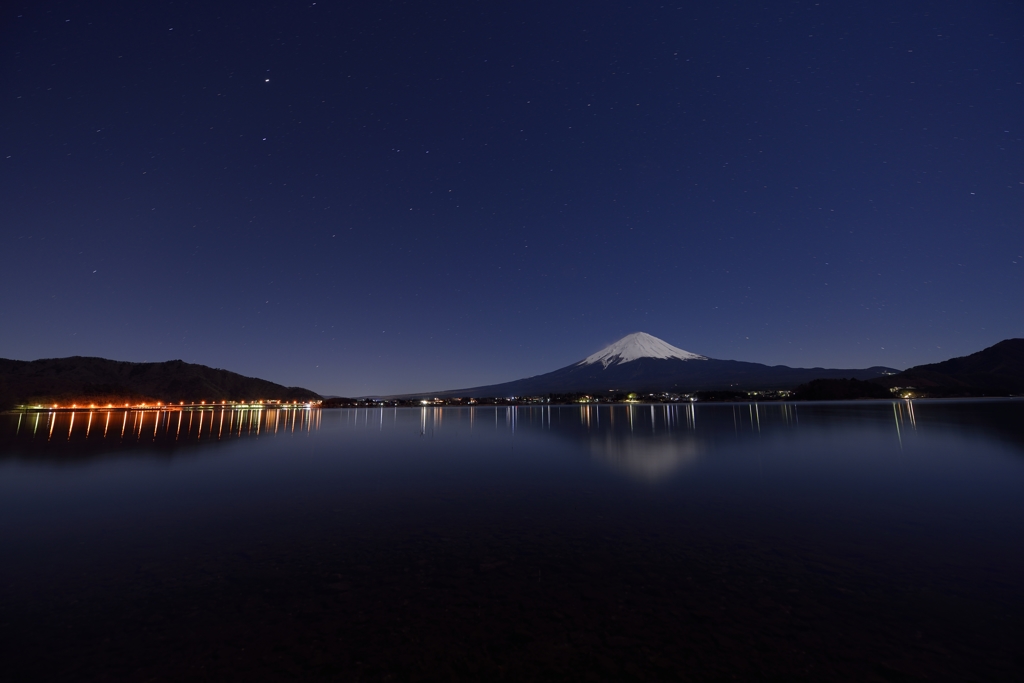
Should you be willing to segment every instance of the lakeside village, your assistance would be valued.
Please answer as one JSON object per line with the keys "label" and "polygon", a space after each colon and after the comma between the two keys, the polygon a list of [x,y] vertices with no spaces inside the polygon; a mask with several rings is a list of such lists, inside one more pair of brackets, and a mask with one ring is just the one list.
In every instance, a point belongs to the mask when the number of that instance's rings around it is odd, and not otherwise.
{"label": "lakeside village", "polygon": [[324,408],[359,407],[485,406],[536,405],[672,403],[706,401],[734,402],[741,401],[779,401],[789,399],[794,392],[786,390],[766,391],[701,391],[689,393],[627,393],[621,392],[601,394],[568,393],[539,396],[471,398],[458,397],[408,398],[350,398],[334,397],[324,399],[320,405]]}
{"label": "lakeside village", "polygon": [[289,409],[342,408],[419,407],[431,406],[442,407],[536,405],[669,403],[707,401],[760,401],[785,400],[792,395],[792,391],[702,391],[685,394],[667,393],[612,393],[600,395],[578,393],[552,394],[545,396],[470,398],[461,397],[407,398],[380,398],[368,397],[358,398],[330,397],[318,400],[294,401],[276,399],[165,402],[157,400],[97,403],[87,400],[30,403],[14,406],[14,410],[21,412],[103,410],[121,410],[184,411],[222,409]]}
{"label": "lakeside village", "polygon": [[610,391],[606,393],[554,393],[543,396],[499,397],[482,398],[450,397],[349,398],[333,397],[324,399],[320,405],[324,408],[357,407],[393,407],[515,405],[618,404],[701,402],[762,402],[800,400],[842,400],[899,398],[903,400],[928,396],[914,387],[886,387],[872,382],[853,379],[820,379],[801,385],[793,390],[705,390],[686,393],[662,392],[643,393]]}
{"label": "lakeside village", "polygon": [[552,393],[545,396],[479,397],[365,397],[359,398],[329,397],[310,400],[275,399],[165,402],[155,400],[102,403],[91,403],[87,400],[15,405],[13,410],[21,412],[99,410],[200,411],[215,409],[248,410],[268,409],[301,410],[323,408],[448,407],[597,404],[651,404],[709,402],[762,402],[802,400],[841,400],[890,398],[911,399],[929,396],[913,387],[886,387],[865,380],[816,380],[792,390],[706,390],[687,393],[659,392],[643,393],[610,391],[606,393]]}

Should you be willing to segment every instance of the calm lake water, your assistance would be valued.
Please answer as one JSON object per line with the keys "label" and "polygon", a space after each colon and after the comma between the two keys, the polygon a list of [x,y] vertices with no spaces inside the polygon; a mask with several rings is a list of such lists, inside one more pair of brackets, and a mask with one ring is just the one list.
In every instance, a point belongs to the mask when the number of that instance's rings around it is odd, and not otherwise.
{"label": "calm lake water", "polygon": [[1024,670],[1024,400],[952,402],[898,401],[815,404],[729,404],[293,411],[92,412],[0,416],[0,680],[264,680],[1022,680]]}

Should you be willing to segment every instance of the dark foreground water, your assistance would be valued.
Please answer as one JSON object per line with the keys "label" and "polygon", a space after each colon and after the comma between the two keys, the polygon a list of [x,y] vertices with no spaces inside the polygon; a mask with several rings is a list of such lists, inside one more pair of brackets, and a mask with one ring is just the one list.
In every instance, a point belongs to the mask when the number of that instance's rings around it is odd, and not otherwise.
{"label": "dark foreground water", "polygon": [[272,680],[688,680],[1013,681],[1024,677],[1024,401],[902,402],[807,404],[293,411],[95,412],[0,416],[0,679],[89,681]]}

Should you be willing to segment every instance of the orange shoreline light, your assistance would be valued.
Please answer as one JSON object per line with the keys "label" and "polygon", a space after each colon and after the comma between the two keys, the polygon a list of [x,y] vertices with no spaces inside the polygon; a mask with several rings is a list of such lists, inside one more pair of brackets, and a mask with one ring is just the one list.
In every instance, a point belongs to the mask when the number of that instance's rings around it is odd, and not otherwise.
{"label": "orange shoreline light", "polygon": [[29,404],[18,406],[16,410],[26,411],[39,410],[95,410],[99,409],[128,410],[164,410],[209,409],[244,408],[249,409],[304,408],[311,409],[319,406],[322,401],[298,402],[292,402],[277,400],[254,400],[248,403],[246,400],[232,401],[225,400],[208,402],[204,400],[199,402],[192,401],[188,402],[181,401],[176,405],[172,403],[166,405],[162,402],[149,403],[143,402],[136,404],[126,403],[116,406],[112,403],[108,403],[103,407],[93,403],[79,407],[77,402],[70,404]]}

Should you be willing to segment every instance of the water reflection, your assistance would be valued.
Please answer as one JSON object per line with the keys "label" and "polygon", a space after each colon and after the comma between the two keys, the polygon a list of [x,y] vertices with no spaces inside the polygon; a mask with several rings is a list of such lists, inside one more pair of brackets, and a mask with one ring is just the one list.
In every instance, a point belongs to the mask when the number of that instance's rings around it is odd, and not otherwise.
{"label": "water reflection", "polygon": [[695,462],[699,454],[699,446],[696,440],[667,435],[651,437],[626,437],[607,432],[601,436],[594,436],[589,443],[590,452],[596,458],[631,476],[652,481],[674,474],[678,470]]}
{"label": "water reflection", "polygon": [[918,412],[923,409],[930,429],[949,429],[953,423],[973,431],[991,431],[1022,446],[1021,430],[1012,426],[1024,405],[1020,400],[943,402],[902,400],[890,401],[863,401],[843,403],[643,404],[444,408],[426,407],[419,409],[419,434],[432,435],[466,426],[471,430],[486,427],[513,437],[539,432],[583,445],[593,458],[628,475],[648,480],[664,479],[684,470],[716,447],[727,436],[736,444],[821,430],[858,428],[869,429],[901,451],[908,443],[908,438],[917,437],[920,421]]}
{"label": "water reflection", "polygon": [[165,445],[213,442],[227,439],[287,432],[317,430],[320,425],[320,410],[307,407],[212,406],[187,408],[58,410],[24,412],[16,414],[13,432],[0,435],[0,451],[13,450],[19,447],[37,449],[44,446],[55,447],[114,447],[128,445]]}
{"label": "water reflection", "polygon": [[701,452],[701,444],[696,432],[697,420],[697,407],[692,404],[629,404],[625,405],[580,405],[580,425],[588,432],[587,447],[592,457],[629,476],[651,481],[668,477],[687,465],[694,464]]}
{"label": "water reflection", "polygon": [[[339,679],[403,679],[425,668],[471,672],[466,679],[726,679],[730,662],[750,663],[734,677],[796,679],[813,669],[843,680],[868,680],[880,672],[919,680],[1015,680],[1024,630],[1024,551],[1024,401],[897,402],[686,404],[315,409],[216,407],[189,409],[43,411],[0,415],[0,639],[15,656],[3,660],[13,680],[80,680],[120,662],[112,678],[160,678],[179,652],[200,652],[218,680],[234,678],[256,643],[274,644],[256,665],[275,671],[283,660],[299,663],[281,677],[308,678],[308,661],[325,662]],[[144,459],[186,450],[193,455],[167,467]],[[915,664],[906,676],[882,666],[893,661]],[[513,668],[533,656],[537,668]],[[841,670],[839,660],[865,666]]]}
{"label": "water reflection", "polygon": [[[668,477],[691,466],[726,438],[740,442],[763,439],[801,430],[848,428],[852,424],[868,425],[883,438],[891,438],[892,448],[904,450],[925,422],[929,429],[954,427],[991,432],[1024,449],[1022,431],[1014,426],[1024,403],[1018,400],[959,402],[896,400],[846,403],[636,404],[386,408],[353,408],[326,411],[332,423],[350,430],[371,431],[381,435],[409,433],[429,437],[484,430],[509,436],[509,444],[536,435],[572,442],[600,462],[633,477],[652,480]],[[0,455],[21,451],[65,457],[142,446],[154,447],[207,446],[227,440],[320,431],[324,410],[302,406],[209,406],[132,409],[46,410],[7,414],[0,421]]]}

